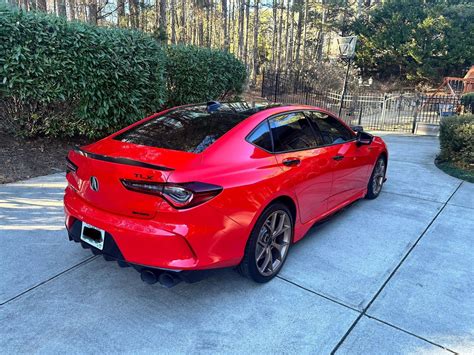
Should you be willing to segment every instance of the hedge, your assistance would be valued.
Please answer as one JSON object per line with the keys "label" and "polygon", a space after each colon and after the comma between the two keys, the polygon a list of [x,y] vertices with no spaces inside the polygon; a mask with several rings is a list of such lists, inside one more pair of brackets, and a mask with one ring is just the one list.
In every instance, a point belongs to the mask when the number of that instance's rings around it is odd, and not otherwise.
{"label": "hedge", "polygon": [[474,115],[465,115],[461,116],[457,116],[442,118],[440,125],[440,145],[441,151],[437,161],[444,162],[448,162],[453,163],[456,167],[467,170],[474,170]]}
{"label": "hedge", "polygon": [[[18,11],[0,7],[0,129],[5,129],[29,136],[44,135],[65,137],[80,134],[94,137],[109,133],[161,109],[164,105],[198,102],[220,97],[225,93],[241,91],[245,80],[245,68],[233,55],[213,50],[190,47],[173,47],[165,50],[150,35],[137,31],[96,27],[78,22],[70,22],[58,17],[41,13]],[[167,68],[170,72],[167,80],[166,73]]]}
{"label": "hedge", "polygon": [[474,114],[474,92],[469,92],[471,93],[467,93],[462,96],[461,97],[461,103],[465,108],[466,111]]}
{"label": "hedge", "polygon": [[201,102],[241,93],[247,76],[246,69],[243,63],[238,60],[232,55],[226,52],[207,48],[203,48],[192,46],[176,45],[178,46],[169,46],[167,50],[167,69],[169,100],[169,105],[178,105],[191,102]]}

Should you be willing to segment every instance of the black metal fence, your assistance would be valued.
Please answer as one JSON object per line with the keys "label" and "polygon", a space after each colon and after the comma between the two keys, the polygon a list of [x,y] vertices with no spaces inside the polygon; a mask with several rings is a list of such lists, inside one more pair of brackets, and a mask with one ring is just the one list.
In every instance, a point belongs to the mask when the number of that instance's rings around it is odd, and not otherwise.
{"label": "black metal fence", "polygon": [[271,101],[292,104],[306,104],[321,107],[337,114],[341,109],[341,118],[350,125],[360,125],[369,130],[383,130],[415,133],[421,124],[437,125],[442,117],[455,115],[460,106],[459,98],[455,95],[445,94],[433,95],[411,91],[388,93],[375,92],[362,88],[355,91],[348,90],[341,103],[341,92],[322,89],[316,80],[307,75],[277,72],[265,72],[262,79],[262,85],[261,96]]}

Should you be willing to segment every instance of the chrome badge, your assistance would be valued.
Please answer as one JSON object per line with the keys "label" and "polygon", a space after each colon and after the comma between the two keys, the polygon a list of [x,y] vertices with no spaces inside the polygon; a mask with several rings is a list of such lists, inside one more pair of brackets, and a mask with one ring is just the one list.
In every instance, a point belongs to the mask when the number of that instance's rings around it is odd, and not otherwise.
{"label": "chrome badge", "polygon": [[92,190],[97,192],[99,189],[99,184],[98,180],[95,176],[91,176],[90,181],[90,185]]}

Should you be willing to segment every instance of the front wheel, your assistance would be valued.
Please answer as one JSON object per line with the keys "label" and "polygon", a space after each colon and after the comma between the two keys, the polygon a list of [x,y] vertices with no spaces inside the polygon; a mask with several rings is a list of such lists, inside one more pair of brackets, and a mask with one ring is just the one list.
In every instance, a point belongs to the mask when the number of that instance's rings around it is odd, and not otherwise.
{"label": "front wheel", "polygon": [[384,157],[379,157],[374,167],[372,174],[368,183],[366,199],[373,199],[377,198],[381,191],[385,180],[386,167],[386,163]]}
{"label": "front wheel", "polygon": [[294,222],[291,214],[286,205],[280,203],[276,203],[269,206],[258,219],[247,244],[243,260],[238,267],[239,272],[243,275],[259,283],[267,282],[277,275],[285,262],[293,235]]}

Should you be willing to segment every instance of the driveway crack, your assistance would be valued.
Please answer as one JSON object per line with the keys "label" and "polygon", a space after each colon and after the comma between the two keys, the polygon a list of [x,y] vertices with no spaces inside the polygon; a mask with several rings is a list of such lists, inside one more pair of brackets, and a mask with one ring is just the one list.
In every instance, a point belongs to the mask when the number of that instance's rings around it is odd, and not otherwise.
{"label": "driveway crack", "polygon": [[[344,342],[348,336],[352,331],[363,316],[365,315],[370,318],[366,313],[373,303],[377,298],[392,278],[397,272],[401,266],[414,249],[415,248],[434,222],[442,212],[448,204],[451,199],[454,195],[459,189],[463,183],[462,180],[457,187],[451,195],[446,202],[442,203],[442,206],[427,226],[407,252],[397,265],[391,272],[388,277],[367,305],[359,315],[335,347],[331,352],[331,354],[335,354],[340,347]],[[437,346],[445,350],[455,353],[455,352],[441,345],[432,342],[418,336],[416,337],[427,341],[432,344]]]}
{"label": "driveway crack", "polygon": [[95,255],[91,256],[77,264],[74,265],[69,268],[64,270],[48,279],[41,282],[27,289],[5,301],[1,303],[0,302],[0,307],[1,307],[7,304],[37,288],[59,277],[64,274],[90,262],[95,259],[99,257]]}

